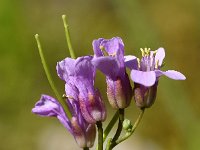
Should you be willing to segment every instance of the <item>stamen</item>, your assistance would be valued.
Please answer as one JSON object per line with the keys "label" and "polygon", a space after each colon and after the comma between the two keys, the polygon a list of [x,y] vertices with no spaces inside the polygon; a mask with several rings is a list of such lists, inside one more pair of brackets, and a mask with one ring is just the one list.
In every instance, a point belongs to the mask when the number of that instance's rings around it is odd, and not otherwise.
{"label": "stamen", "polygon": [[155,69],[158,69],[159,64],[159,60],[158,59],[155,63]]}
{"label": "stamen", "polygon": [[140,65],[140,60],[141,59],[137,58],[138,66],[138,70],[141,66]]}
{"label": "stamen", "polygon": [[144,49],[146,56],[149,56],[150,50],[150,48],[146,48]]}
{"label": "stamen", "polygon": [[109,55],[105,49],[105,47],[101,45],[100,46],[99,48],[103,51],[101,52],[105,55],[103,56],[109,56]]}
{"label": "stamen", "polygon": [[148,48],[143,48],[145,49],[141,48],[140,49],[142,53],[142,57],[149,56],[150,54],[150,50],[152,49]]}
{"label": "stamen", "polygon": [[142,52],[142,57],[146,56],[145,55],[145,53],[143,49],[141,48],[140,47],[141,54]]}

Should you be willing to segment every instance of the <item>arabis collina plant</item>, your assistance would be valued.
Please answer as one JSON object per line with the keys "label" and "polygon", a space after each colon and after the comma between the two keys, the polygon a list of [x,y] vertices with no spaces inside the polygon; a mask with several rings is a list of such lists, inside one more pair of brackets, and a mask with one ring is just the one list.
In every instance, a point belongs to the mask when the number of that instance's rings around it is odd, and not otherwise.
{"label": "arabis collina plant", "polygon": [[[56,98],[43,94],[32,110],[32,112],[38,115],[46,117],[56,117],[71,134],[74,138],[78,146],[84,150],[89,150],[94,145],[96,134],[98,134],[98,140],[96,149],[103,150],[103,144],[115,124],[119,120],[115,135],[107,140],[107,143],[105,149],[110,150],[122,142],[130,137],[138,126],[143,116],[145,108],[151,107],[156,98],[158,83],[161,76],[163,75],[175,80],[186,80],[185,76],[179,72],[173,70],[161,71],[161,67],[163,66],[163,60],[165,56],[165,52],[163,48],[153,51],[147,48],[141,49],[142,55],[141,59],[138,58],[132,55],[125,56],[124,44],[121,38],[117,37],[114,37],[110,39],[99,38],[92,43],[94,55],[90,54],[76,58],[72,47],[65,15],[62,15],[63,19],[67,42],[70,54],[71,57],[67,57],[60,61],[58,61],[56,68],[58,76],[64,81],[63,89],[65,89],[61,97],[54,83],[45,60],[39,39],[39,35],[35,36],[38,46],[40,56],[47,78]],[[105,75],[107,87],[107,97],[112,109],[116,112],[104,131],[102,122],[106,120],[106,108],[100,92],[95,85],[96,70],[100,70]],[[125,119],[125,109],[131,106],[130,104],[132,97],[134,100],[136,105],[141,111],[133,125],[129,119]],[[131,71],[130,75],[127,74],[126,69],[128,67]],[[134,87],[131,87],[131,81],[134,82]],[[122,130],[126,133],[122,136]]]}

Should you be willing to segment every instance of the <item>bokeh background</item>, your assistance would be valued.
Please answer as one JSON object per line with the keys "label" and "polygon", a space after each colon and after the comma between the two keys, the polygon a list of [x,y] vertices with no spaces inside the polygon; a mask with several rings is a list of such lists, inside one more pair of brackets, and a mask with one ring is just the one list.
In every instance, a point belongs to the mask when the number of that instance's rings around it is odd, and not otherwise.
{"label": "bokeh background", "polygon": [[[77,56],[92,54],[92,40],[100,37],[109,38],[116,36],[120,36],[123,40],[125,44],[126,54],[140,55],[139,47],[149,47],[153,50],[163,46],[166,49],[165,70],[170,69],[179,70],[187,76],[187,81],[175,81],[162,77],[159,84],[158,94],[156,102],[153,107],[147,110],[139,127],[133,136],[115,149],[138,150],[196,150],[200,149],[200,121],[199,119],[200,111],[199,107],[200,103],[199,99],[200,95],[199,89],[200,81],[199,61],[200,57],[199,53],[200,45],[200,1],[196,0],[102,0],[22,0],[15,1],[11,0],[1,0],[0,3],[0,149],[3,150],[74,150],[78,149],[72,137],[56,119],[50,118],[41,118],[31,113],[31,109],[42,93],[44,93],[54,96],[47,81],[44,71],[41,64],[34,36],[34,34],[39,33],[46,58],[55,81],[60,93],[64,92],[63,82],[57,77],[55,67],[57,61],[69,56],[67,48],[61,16],[63,14],[67,14],[70,27],[71,36],[73,47]],[[132,101],[131,107],[127,110],[127,117],[133,121],[135,120],[139,112]],[[99,87],[105,99],[105,83],[102,75],[98,74],[96,87]],[[114,112],[108,104],[107,107],[109,111],[108,120]]]}

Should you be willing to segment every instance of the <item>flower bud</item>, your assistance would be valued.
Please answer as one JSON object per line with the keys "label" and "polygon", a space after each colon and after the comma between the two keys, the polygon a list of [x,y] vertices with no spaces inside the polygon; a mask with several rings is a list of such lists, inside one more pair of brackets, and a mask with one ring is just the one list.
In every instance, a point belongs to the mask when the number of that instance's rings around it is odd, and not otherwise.
{"label": "flower bud", "polygon": [[153,86],[147,87],[143,85],[136,83],[134,85],[134,89],[133,91],[134,95],[134,99],[136,103],[137,107],[142,108],[148,108],[152,106],[154,102],[156,97],[157,91],[158,82],[156,82]]}
{"label": "flower bud", "polygon": [[106,117],[106,109],[104,103],[98,90],[97,90],[95,91],[93,92],[95,93],[88,93],[87,97],[79,97],[79,101],[82,114],[85,119],[88,123],[94,124],[98,121],[105,121]]}
{"label": "flower bud", "polygon": [[89,124],[86,130],[87,131],[83,131],[83,127],[81,127],[81,126],[78,122],[77,118],[76,117],[72,117],[71,122],[73,133],[73,135],[76,141],[80,148],[89,147],[89,148],[93,146],[94,145],[95,135],[96,137],[96,132],[95,125]]}
{"label": "flower bud", "polygon": [[127,107],[131,104],[130,103],[132,96],[132,88],[130,84],[130,81],[127,74],[126,73],[124,77],[122,80],[119,76],[116,80],[114,80],[107,78],[107,95],[109,102],[113,108],[120,109],[118,108],[122,109]]}
{"label": "flower bud", "polygon": [[131,130],[132,129],[132,125],[130,120],[126,119],[123,121],[123,128],[127,131]]}

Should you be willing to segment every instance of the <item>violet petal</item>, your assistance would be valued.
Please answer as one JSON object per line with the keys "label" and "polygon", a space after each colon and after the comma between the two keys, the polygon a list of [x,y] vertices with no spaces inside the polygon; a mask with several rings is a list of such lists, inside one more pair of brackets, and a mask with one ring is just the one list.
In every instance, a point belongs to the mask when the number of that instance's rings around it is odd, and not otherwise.
{"label": "violet petal", "polygon": [[47,95],[42,95],[40,99],[36,104],[35,106],[32,110],[32,112],[41,116],[49,117],[53,116],[58,118],[58,120],[62,123],[65,128],[69,130],[69,132],[73,133],[72,132],[71,128],[71,124],[64,111],[64,110],[58,101],[51,97]]}
{"label": "violet petal", "polygon": [[186,78],[183,74],[177,71],[173,70],[169,70],[167,71],[163,72],[165,71],[156,71],[156,74],[160,73],[161,75],[161,73],[169,78],[176,80],[185,80]]}
{"label": "violet petal", "polygon": [[103,56],[102,49],[101,51],[100,46],[101,42],[105,39],[102,38],[98,38],[100,39],[95,40],[94,39],[92,43],[95,56],[96,57]]}
{"label": "violet petal", "polygon": [[102,45],[105,49],[109,55],[113,55],[114,54],[118,51],[120,50],[123,51],[124,54],[124,45],[122,39],[118,37],[114,37],[114,38],[108,40],[104,40],[102,41]]}
{"label": "violet petal", "polygon": [[136,70],[132,70],[131,73],[131,79],[135,82],[143,85],[148,87],[154,85],[154,84],[156,80],[156,76],[154,71],[150,71],[146,72]]}
{"label": "violet petal", "polygon": [[125,66],[132,70],[133,69],[137,69],[138,68],[138,64],[137,57],[136,57],[132,55],[126,55],[128,56],[124,56]]}
{"label": "violet petal", "polygon": [[67,82],[69,79],[69,77],[74,75],[75,74],[74,70],[75,66],[75,60],[71,58],[67,58],[63,60],[59,62],[58,62],[56,67],[58,76],[63,80]]}
{"label": "violet petal", "polygon": [[116,58],[108,56],[104,56],[102,57],[94,58],[92,61],[92,62],[94,65],[96,67],[104,73],[105,75],[110,77],[111,78],[115,78],[118,74],[120,66],[119,65],[118,60],[117,62]]}
{"label": "violet petal", "polygon": [[156,53],[155,58],[155,62],[159,61],[158,62],[158,65],[161,66],[164,58],[165,58],[165,52],[164,48],[159,48]]}

